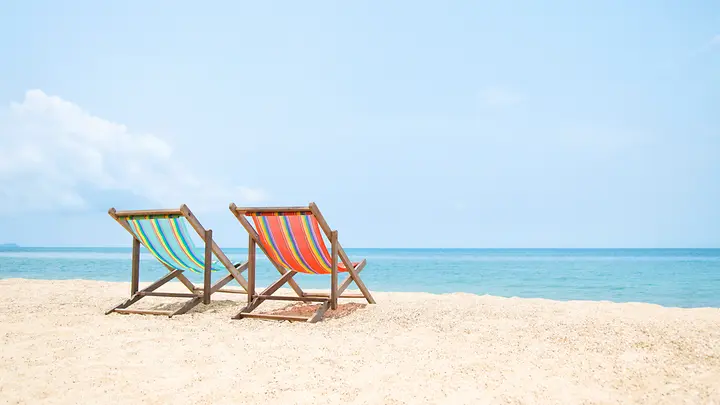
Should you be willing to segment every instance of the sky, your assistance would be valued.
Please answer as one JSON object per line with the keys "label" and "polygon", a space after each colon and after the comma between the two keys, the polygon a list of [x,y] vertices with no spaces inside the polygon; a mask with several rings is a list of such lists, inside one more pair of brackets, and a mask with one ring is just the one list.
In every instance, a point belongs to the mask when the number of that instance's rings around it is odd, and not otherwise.
{"label": "sky", "polygon": [[248,238],[227,207],[232,201],[240,206],[304,205],[315,201],[345,247],[483,247],[720,247],[720,4],[714,1],[458,1],[276,2],[129,0],[120,2],[27,0],[4,4],[0,24],[0,241],[29,246],[130,246],[130,235],[108,216],[107,209],[173,208],[186,203],[222,246],[245,247]]}

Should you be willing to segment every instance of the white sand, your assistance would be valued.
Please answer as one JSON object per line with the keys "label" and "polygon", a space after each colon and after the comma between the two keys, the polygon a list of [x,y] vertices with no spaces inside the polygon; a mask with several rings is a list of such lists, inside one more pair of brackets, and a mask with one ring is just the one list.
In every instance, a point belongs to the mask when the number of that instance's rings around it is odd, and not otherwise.
{"label": "white sand", "polygon": [[[647,304],[616,304],[604,302],[559,302],[537,299],[512,299],[465,294],[375,293],[378,304],[357,311],[346,317],[314,324],[228,319],[241,308],[244,295],[214,295],[215,302],[178,317],[104,314],[104,310],[127,298],[129,287],[125,282],[0,280],[0,403],[113,404],[117,403],[186,404],[272,403],[277,404],[488,404],[492,403],[613,404],[720,404],[720,309],[676,309]],[[157,307],[168,299],[146,298],[137,307]]]}

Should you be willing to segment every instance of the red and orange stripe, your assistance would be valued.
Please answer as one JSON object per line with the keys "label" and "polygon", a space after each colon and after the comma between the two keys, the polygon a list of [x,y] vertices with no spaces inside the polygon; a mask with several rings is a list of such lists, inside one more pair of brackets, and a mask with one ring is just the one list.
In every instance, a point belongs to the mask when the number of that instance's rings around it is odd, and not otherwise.
{"label": "red and orange stripe", "polygon": [[[323,239],[317,219],[312,215],[293,213],[248,213],[244,214],[252,217],[255,228],[260,237],[260,242],[271,259],[287,268],[301,273],[318,274],[331,274],[331,258]],[[346,271],[345,267],[341,264],[337,267],[340,272]]]}

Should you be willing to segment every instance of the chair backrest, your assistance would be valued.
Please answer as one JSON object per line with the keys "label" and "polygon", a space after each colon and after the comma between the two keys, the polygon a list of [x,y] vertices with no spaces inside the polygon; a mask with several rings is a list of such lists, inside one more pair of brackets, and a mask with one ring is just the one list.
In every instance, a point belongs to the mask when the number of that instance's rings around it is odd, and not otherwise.
{"label": "chair backrest", "polygon": [[[183,270],[188,270],[198,273],[204,272],[204,259],[203,248],[197,248],[187,230],[186,219],[181,215],[165,214],[163,215],[151,215],[129,216],[124,218],[129,226],[131,232],[146,248],[160,262],[174,269]],[[213,270],[219,270],[213,266]]]}
{"label": "chair backrest", "polygon": [[[252,218],[254,227],[259,237],[259,242],[269,258],[284,267],[301,273],[318,274],[331,274],[331,256],[326,246],[316,217],[309,211],[303,210],[301,211],[285,211],[279,212],[257,211],[245,211],[242,215]],[[339,266],[341,272],[345,267]]]}

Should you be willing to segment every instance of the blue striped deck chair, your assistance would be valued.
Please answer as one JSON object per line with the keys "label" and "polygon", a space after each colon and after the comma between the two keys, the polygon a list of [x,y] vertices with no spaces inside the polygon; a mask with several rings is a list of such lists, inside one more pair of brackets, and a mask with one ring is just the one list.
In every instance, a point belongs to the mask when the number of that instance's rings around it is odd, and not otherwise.
{"label": "blue striped deck chair", "polygon": [[[246,294],[248,287],[247,280],[240,274],[249,267],[247,262],[233,264],[212,239],[212,231],[203,227],[185,204],[178,209],[116,211],[113,207],[107,212],[133,236],[131,288],[130,298],[109,310],[106,315],[114,312],[124,314],[166,315],[170,317],[186,313],[201,302],[206,305],[210,303],[210,296],[216,292],[237,293]],[[141,245],[168,270],[168,274],[139,291],[140,251]],[[189,298],[180,308],[173,311],[129,309],[127,308],[146,296]],[[179,280],[190,292],[186,293],[164,292],[155,291],[160,287],[173,279]],[[203,287],[196,287],[182,272],[189,271],[203,274]],[[199,235],[204,244],[201,248],[196,247],[188,232],[187,223]],[[225,270],[230,273],[212,285],[212,272]],[[242,290],[222,288],[234,280],[244,289]]]}

